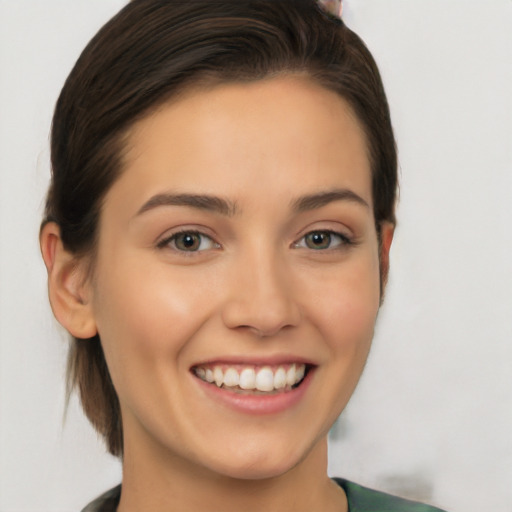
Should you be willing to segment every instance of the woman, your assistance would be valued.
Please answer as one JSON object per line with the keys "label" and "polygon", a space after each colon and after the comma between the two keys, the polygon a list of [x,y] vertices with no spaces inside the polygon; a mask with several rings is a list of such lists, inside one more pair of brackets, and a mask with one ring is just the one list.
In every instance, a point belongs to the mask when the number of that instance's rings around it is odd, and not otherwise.
{"label": "woman", "polygon": [[396,152],[386,98],[376,65],[361,40],[313,0],[218,1],[134,0],[101,29],[85,49],[66,82],[56,107],[52,131],[52,177],[41,235],[42,254],[48,270],[50,299],[55,316],[73,337],[68,370],[71,386],[78,388],[85,413],[106,442],[110,452],[123,458],[123,484],[87,506],[85,511],[206,510],[431,511],[435,509],[378,493],[327,475],[327,432],[350,398],[364,367],[386,282],[395,220]]}

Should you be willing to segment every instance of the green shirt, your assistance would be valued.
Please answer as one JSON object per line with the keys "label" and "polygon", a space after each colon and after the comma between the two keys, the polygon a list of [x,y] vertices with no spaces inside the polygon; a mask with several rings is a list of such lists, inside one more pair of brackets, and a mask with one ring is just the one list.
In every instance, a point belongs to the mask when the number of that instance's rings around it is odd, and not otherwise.
{"label": "green shirt", "polygon": [[415,502],[370,489],[340,478],[333,478],[334,481],[343,488],[347,496],[349,512],[443,512],[442,510],[428,505]]}
{"label": "green shirt", "polygon": [[[338,478],[332,479],[341,487],[343,488],[347,496],[349,512],[444,512],[437,508],[403,499],[384,493],[366,488],[352,482]],[[116,512],[120,497],[121,491],[121,484],[104,494],[92,502],[81,511],[83,512]]]}

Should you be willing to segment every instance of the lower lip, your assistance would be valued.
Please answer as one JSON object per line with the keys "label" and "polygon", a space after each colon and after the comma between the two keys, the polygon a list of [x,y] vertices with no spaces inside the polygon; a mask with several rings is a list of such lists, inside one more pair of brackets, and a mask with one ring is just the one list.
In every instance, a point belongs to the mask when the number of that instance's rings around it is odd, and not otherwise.
{"label": "lower lip", "polygon": [[314,374],[314,368],[311,368],[308,372],[299,386],[289,391],[272,394],[242,394],[227,390],[206,382],[193,375],[194,379],[205,393],[214,400],[242,413],[258,415],[273,414],[280,413],[293,407],[301,401],[308,389]]}

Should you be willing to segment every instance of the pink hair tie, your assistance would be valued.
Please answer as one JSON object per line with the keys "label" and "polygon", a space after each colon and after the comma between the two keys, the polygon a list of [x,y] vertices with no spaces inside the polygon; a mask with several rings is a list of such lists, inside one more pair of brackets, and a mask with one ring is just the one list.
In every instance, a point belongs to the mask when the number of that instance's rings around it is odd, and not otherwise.
{"label": "pink hair tie", "polygon": [[341,17],[342,11],[342,0],[318,0],[319,5],[326,11],[331,14],[337,17]]}

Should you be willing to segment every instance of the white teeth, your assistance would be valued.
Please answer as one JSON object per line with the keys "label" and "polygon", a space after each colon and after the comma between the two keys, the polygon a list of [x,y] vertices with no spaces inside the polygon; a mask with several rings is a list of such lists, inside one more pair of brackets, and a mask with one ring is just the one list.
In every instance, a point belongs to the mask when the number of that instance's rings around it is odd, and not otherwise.
{"label": "white teeth", "polygon": [[240,388],[246,390],[255,389],[256,385],[256,375],[254,369],[250,368],[245,368],[240,374],[239,384]]}
{"label": "white teeth", "polygon": [[256,388],[260,391],[273,391],[274,387],[274,376],[271,367],[265,367],[258,371],[256,378]]}
{"label": "white teeth", "polygon": [[265,366],[258,369],[254,367],[245,367],[240,373],[235,367],[229,367],[223,371],[222,366],[215,366],[212,368],[198,367],[194,370],[196,375],[202,380],[211,383],[215,383],[218,387],[235,388],[240,388],[243,390],[257,390],[263,392],[271,392],[275,390],[289,389],[300,382],[304,378],[306,366],[303,364],[293,364],[287,369],[282,366],[273,369],[269,366]]}
{"label": "white teeth", "polygon": [[273,385],[275,389],[281,389],[285,387],[286,385],[286,371],[281,366],[276,372],[274,376],[274,380]]}
{"label": "white teeth", "polygon": [[223,382],[226,386],[230,387],[234,387],[239,385],[239,382],[240,378],[238,372],[233,368],[229,368],[225,373]]}
{"label": "white teeth", "polygon": [[213,373],[214,378],[215,382],[218,387],[221,387],[223,383],[224,377],[223,373],[221,368],[217,367],[215,367]]}
{"label": "white teeth", "polygon": [[286,379],[287,385],[292,386],[296,381],[296,368],[295,364],[292,364],[290,368],[288,370],[286,374]]}

